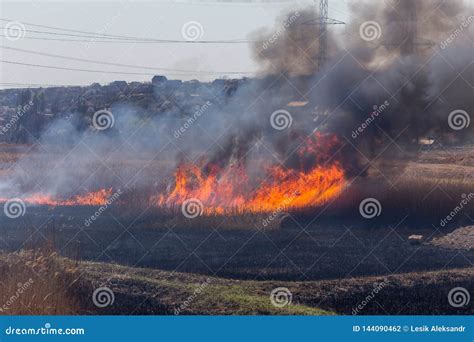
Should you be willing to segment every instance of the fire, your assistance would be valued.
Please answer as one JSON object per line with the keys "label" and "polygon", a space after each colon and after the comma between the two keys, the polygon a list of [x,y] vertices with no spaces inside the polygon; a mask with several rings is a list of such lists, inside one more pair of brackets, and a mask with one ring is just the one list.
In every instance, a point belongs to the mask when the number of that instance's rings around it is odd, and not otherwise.
{"label": "fire", "polygon": [[295,170],[286,171],[280,167],[276,167],[271,170],[272,174],[272,180],[259,188],[249,204],[250,211],[274,211],[283,207],[290,208],[301,208],[315,206],[319,206],[325,203],[339,195],[344,187],[345,183],[344,173],[340,167],[336,165],[332,165],[328,167],[315,167],[308,172],[294,171]]}
{"label": "fire", "polygon": [[[57,206],[100,206],[105,204],[112,193],[112,189],[100,189],[100,190],[92,192],[82,195],[76,195],[70,198],[66,199],[56,199],[53,195],[47,194],[35,193],[20,199],[26,203],[34,205]],[[4,198],[0,198],[0,202],[5,202],[9,199]]]}
{"label": "fire", "polygon": [[237,164],[223,170],[214,165],[206,167],[207,172],[193,164],[183,164],[178,167],[175,173],[175,188],[167,194],[160,195],[158,199],[158,206],[174,207],[182,204],[186,199],[195,198],[202,202],[205,213],[223,213],[231,211],[246,212],[269,212],[277,210],[319,206],[338,196],[342,191],[345,185],[345,176],[343,170],[337,161],[329,162],[331,157],[330,153],[340,144],[335,136],[325,136],[317,133],[314,137],[308,139],[304,145],[297,151],[301,166],[297,169],[293,168],[289,169],[279,165],[267,167],[264,177],[257,181],[251,181],[243,165]]}
{"label": "fire", "polygon": [[[224,167],[207,163],[200,167],[193,164],[180,164],[175,171],[173,186],[171,190],[158,194],[150,199],[152,205],[164,208],[175,208],[181,206],[187,199],[197,199],[202,203],[205,214],[220,214],[236,212],[268,212],[320,206],[337,197],[345,187],[346,181],[344,170],[336,158],[340,143],[336,136],[317,133],[305,141],[297,151],[291,167],[269,164],[263,160],[260,164],[262,170],[257,175],[249,175],[244,162],[237,162],[230,166]],[[100,206],[105,205],[112,194],[112,188],[98,190],[64,199],[59,199],[49,194],[36,193],[20,198],[25,202],[33,205],[58,206]],[[5,202],[9,199],[0,198],[0,202]]]}

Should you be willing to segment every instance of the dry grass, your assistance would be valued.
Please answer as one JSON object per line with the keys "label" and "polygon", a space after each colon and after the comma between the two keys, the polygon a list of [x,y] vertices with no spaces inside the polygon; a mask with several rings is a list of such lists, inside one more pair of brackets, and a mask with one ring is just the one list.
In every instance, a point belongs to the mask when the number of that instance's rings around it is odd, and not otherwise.
{"label": "dry grass", "polygon": [[[328,207],[308,208],[292,211],[293,216],[308,217],[334,218],[361,219],[358,208],[360,201],[369,197],[375,198],[381,202],[383,209],[382,216],[370,223],[398,222],[405,217],[414,222],[425,222],[430,226],[439,226],[441,220],[460,204],[463,194],[474,193],[474,161],[472,155],[472,148],[443,150],[439,149],[420,153],[414,161],[404,160],[394,161],[379,168],[384,171],[384,175],[378,174],[374,168],[369,170],[367,178],[359,178]],[[122,195],[109,209],[112,214],[125,222],[129,221],[146,228],[169,228],[176,227],[189,228],[210,227],[222,229],[273,229],[281,227],[281,214],[272,219],[272,213],[261,214],[249,213],[227,213],[223,215],[204,215],[191,220],[184,217],[179,207],[169,209],[159,208],[150,199],[166,190],[168,184],[158,181],[165,179],[164,174],[168,174],[175,163],[171,160],[155,160],[145,153],[137,155],[135,159],[124,160],[118,152],[109,160],[111,169],[123,179],[129,179],[140,169],[135,185],[131,184],[125,189],[121,189]],[[19,158],[27,148],[13,145],[0,145],[0,162],[4,159],[5,165],[11,163],[13,157]],[[468,216],[474,217],[474,201],[469,202],[450,224],[458,225],[473,222],[465,222]],[[39,179],[49,166],[38,162],[32,172],[38,173]],[[110,179],[97,180],[99,187],[109,187]],[[141,180],[157,179],[157,182],[151,185]],[[110,176],[110,172],[103,172],[105,178]],[[35,179],[36,174],[30,174],[30,179]]]}
{"label": "dry grass", "polygon": [[69,290],[76,281],[75,277],[77,270],[72,267],[66,269],[59,264],[56,253],[44,249],[33,251],[22,251],[15,253],[0,255],[0,273],[2,277],[0,284],[0,310],[2,315],[65,315],[79,312],[79,305]]}

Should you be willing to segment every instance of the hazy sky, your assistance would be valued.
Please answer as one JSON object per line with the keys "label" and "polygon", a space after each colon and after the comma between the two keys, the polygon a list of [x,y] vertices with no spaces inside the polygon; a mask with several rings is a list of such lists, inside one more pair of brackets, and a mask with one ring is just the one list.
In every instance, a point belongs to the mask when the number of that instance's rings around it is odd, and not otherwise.
{"label": "hazy sky", "polygon": [[[2,46],[92,60],[152,67],[191,70],[224,71],[213,76],[192,74],[184,75],[173,75],[169,72],[127,68],[60,59],[4,49],[0,50],[1,60],[69,68],[89,69],[104,71],[123,71],[166,75],[170,78],[207,80],[226,75],[227,71],[254,71],[258,68],[251,56],[248,44],[186,44],[180,43],[152,44],[91,42],[90,38],[78,37],[81,33],[58,31],[29,25],[29,23],[112,35],[122,35],[158,39],[183,40],[183,25],[189,22],[198,22],[193,26],[198,28],[200,40],[231,40],[246,39],[250,33],[261,27],[272,27],[275,18],[285,10],[299,8],[303,4],[317,6],[313,1],[289,1],[268,3],[257,1],[245,3],[200,1],[77,1],[72,0],[54,1],[1,1],[0,18],[21,23],[25,27],[24,37],[17,40],[0,37]],[[121,75],[47,69],[28,66],[0,63],[0,88],[14,87],[4,83],[19,83],[85,85],[97,82],[104,84],[115,80],[138,81],[149,81],[152,75]],[[347,0],[331,0],[329,6],[329,17],[347,21]],[[80,42],[27,39],[38,36],[51,38],[85,40]],[[47,35],[31,32],[33,30],[71,34],[71,36]],[[1,21],[2,35],[7,34],[5,30],[8,21]]]}

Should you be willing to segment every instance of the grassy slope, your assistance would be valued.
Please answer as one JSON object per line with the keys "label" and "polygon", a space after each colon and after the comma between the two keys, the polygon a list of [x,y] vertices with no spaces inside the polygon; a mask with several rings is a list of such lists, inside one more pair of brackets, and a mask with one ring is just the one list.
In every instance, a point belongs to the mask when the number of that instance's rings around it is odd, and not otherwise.
{"label": "grassy slope", "polygon": [[[447,293],[455,286],[463,286],[469,289],[474,275],[474,268],[444,270],[429,272],[415,272],[387,276],[363,277],[350,279],[294,282],[268,281],[247,281],[216,278],[186,273],[179,273],[139,268],[133,268],[111,264],[84,262],[80,267],[86,279],[98,286],[106,281],[116,294],[117,300],[113,307],[106,308],[104,313],[117,314],[126,312],[140,314],[148,313],[159,314],[173,314],[175,309],[191,298],[189,304],[182,309],[181,314],[229,314],[312,315],[351,314],[351,310],[371,293],[375,284],[387,283],[379,295],[365,307],[361,314],[467,314],[472,313],[472,305],[458,309],[451,307],[447,301]],[[293,295],[293,304],[281,308],[272,307],[269,297],[271,290],[280,286],[289,288]],[[200,288],[201,292],[194,296],[195,291]]]}
{"label": "grassy slope", "polygon": [[[198,275],[128,267],[110,264],[89,262],[82,262],[79,267],[85,279],[98,286],[105,282],[116,292],[116,298],[124,299],[123,304],[134,313],[143,313],[148,312],[158,314],[163,313],[174,314],[174,310],[188,300],[189,304],[183,306],[179,314],[233,314],[250,315],[254,314],[285,315],[327,315],[334,314],[333,312],[301,304],[296,303],[280,308],[274,307],[270,301],[270,291],[275,286],[269,286],[271,282],[264,282],[229,280]],[[107,308],[112,313],[120,313],[121,305],[118,299],[115,307]]]}
{"label": "grassy slope", "polygon": [[[447,302],[447,294],[453,287],[460,286],[471,289],[474,276],[474,268],[455,269],[336,280],[308,281],[245,281],[211,277],[188,273],[177,273],[153,269],[137,268],[108,263],[88,262],[75,262],[69,259],[58,257],[55,253],[45,255],[34,251],[8,254],[0,254],[0,273],[7,276],[1,283],[1,298],[5,303],[16,290],[18,279],[34,277],[34,283],[4,314],[159,314],[174,315],[176,309],[180,308],[179,314],[224,315],[232,314],[249,315],[311,315],[348,314],[372,292],[375,285],[385,282],[383,290],[367,304],[359,314],[473,314],[473,304],[460,308],[454,308]],[[105,285],[113,290],[115,298],[113,305],[98,309],[92,302],[93,290]],[[293,304],[279,308],[272,306],[269,293],[276,287],[287,287],[293,295]],[[41,308],[49,308],[44,313]],[[25,277],[18,277],[20,272]]]}

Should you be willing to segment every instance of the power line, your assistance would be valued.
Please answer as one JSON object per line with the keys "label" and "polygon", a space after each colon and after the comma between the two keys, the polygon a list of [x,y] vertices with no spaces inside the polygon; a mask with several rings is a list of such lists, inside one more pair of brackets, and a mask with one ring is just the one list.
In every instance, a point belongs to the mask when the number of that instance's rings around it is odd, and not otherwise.
{"label": "power line", "polygon": [[[154,73],[140,73],[136,72],[116,71],[107,71],[90,69],[72,68],[61,67],[48,65],[37,64],[17,62],[4,60],[0,60],[0,63],[3,63],[19,65],[35,67],[51,69],[71,71],[77,71],[93,73],[112,74],[135,75],[150,76],[154,76]],[[174,75],[183,76],[187,74],[168,73]],[[190,73],[187,75],[195,75],[195,73]]]}
{"label": "power line", "polygon": [[[148,41],[144,40],[131,40],[126,39],[122,40],[116,39],[107,40],[85,39],[69,39],[38,37],[33,37],[25,36],[20,39],[46,40],[51,41],[78,42],[95,43],[116,43],[151,44],[175,44],[179,43],[194,44],[239,44],[257,42],[261,41],[243,40],[211,40],[207,41],[199,40],[194,41],[176,40],[152,40]],[[4,34],[0,34],[0,37],[10,37]]]}
{"label": "power line", "polygon": [[[104,37],[111,41],[139,42],[162,43],[230,43],[228,44],[255,42],[260,42],[253,40],[242,40],[238,39],[234,40],[210,40],[206,41],[200,40],[194,41],[178,40],[158,39],[142,38],[134,40],[133,38],[126,38]],[[101,36],[99,35],[81,35],[64,33],[43,31],[25,29],[24,32],[28,32],[59,36],[64,36],[86,38],[91,38],[91,42],[96,38]],[[6,29],[6,27],[0,27],[0,29]]]}
{"label": "power line", "polygon": [[[112,40],[136,40],[151,41],[155,41],[157,40],[152,39],[142,38],[114,37],[114,36],[109,37],[105,35],[99,34],[75,34],[65,33],[55,32],[45,31],[26,29],[26,28],[22,31],[27,32],[46,34],[53,35],[66,36],[75,37],[88,38],[92,38],[103,37]],[[0,29],[8,29],[5,27],[0,27]],[[63,30],[66,31],[70,31],[68,30]],[[159,40],[157,41],[162,41],[163,40]]]}
{"label": "power line", "polygon": [[[88,31],[77,30],[64,28],[53,26],[41,25],[22,21],[21,23],[35,27],[45,28],[50,29],[63,31],[87,34],[94,36],[112,37],[119,38],[140,39],[142,38],[135,37],[131,37],[116,35],[101,33],[96,33]],[[0,18],[0,21],[9,22],[13,22],[14,20],[2,18]]]}
{"label": "power line", "polygon": [[74,71],[88,72],[97,73],[120,74],[135,75],[142,75],[149,76],[154,75],[149,73],[127,72],[106,71],[98,70],[87,69],[73,68],[60,67],[47,65],[36,64],[17,62],[4,60],[0,60],[1,63],[13,64],[18,65],[37,67],[44,68],[61,70]]}
{"label": "power line", "polygon": [[[47,38],[44,40],[74,41],[97,42],[117,42],[150,43],[183,43],[206,44],[237,44],[253,42],[260,42],[257,40],[240,39],[226,40],[186,40],[166,39],[148,38],[119,35],[114,35],[102,33],[96,33],[88,31],[75,30],[52,26],[40,25],[26,22],[22,22],[22,24],[67,32],[81,33],[80,35],[74,34],[56,32],[52,32],[36,30],[24,29],[25,32],[31,32],[35,33],[60,36],[64,36],[84,38],[90,38],[90,40],[79,40],[57,39]],[[42,37],[21,37],[24,38],[37,39]],[[98,37],[108,40],[103,41],[95,40]],[[11,22],[11,20],[0,18],[0,21],[6,21]],[[0,29],[5,29],[5,27],[0,27]]]}
{"label": "power line", "polygon": [[142,69],[153,70],[162,72],[163,71],[171,72],[203,74],[242,74],[254,74],[251,72],[229,71],[221,71],[195,70],[161,68],[146,66],[141,66],[126,64],[101,61],[80,58],[68,56],[46,53],[38,51],[22,49],[4,46],[0,46],[1,49],[5,49],[9,50],[16,51],[38,55],[56,58],[97,64],[106,65],[125,67],[138,69]]}

